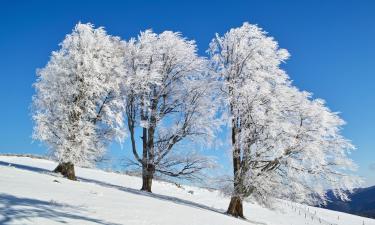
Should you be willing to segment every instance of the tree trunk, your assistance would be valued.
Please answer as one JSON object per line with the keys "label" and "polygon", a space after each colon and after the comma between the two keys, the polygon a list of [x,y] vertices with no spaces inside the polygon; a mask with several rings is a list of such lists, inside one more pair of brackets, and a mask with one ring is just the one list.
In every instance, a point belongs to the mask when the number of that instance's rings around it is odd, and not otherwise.
{"label": "tree trunk", "polygon": [[[234,192],[231,198],[231,200],[227,210],[227,214],[229,214],[235,217],[239,217],[244,218],[243,213],[243,207],[242,200],[239,194],[244,194],[240,192],[243,190],[241,189],[242,181],[240,172],[241,170],[241,150],[239,146],[239,143],[237,143],[237,139],[240,132],[240,127],[239,118],[235,116],[235,117],[232,118],[232,150],[233,148],[232,156],[233,162]],[[231,105],[231,111],[232,115],[234,114],[233,109],[234,111],[233,104],[231,104]]]}
{"label": "tree trunk", "polygon": [[59,163],[59,165],[55,168],[53,172],[58,173],[60,173],[65,177],[71,180],[77,180],[75,175],[74,164],[70,162],[66,162],[64,163]]}
{"label": "tree trunk", "polygon": [[233,196],[231,199],[227,212],[227,214],[229,214],[235,217],[239,217],[244,218],[243,211],[243,205],[242,200],[241,198],[237,196]]}
{"label": "tree trunk", "polygon": [[153,165],[149,164],[145,166],[142,167],[144,167],[142,171],[142,186],[141,190],[144,191],[148,192],[152,192],[152,183],[153,177],[155,170]]}

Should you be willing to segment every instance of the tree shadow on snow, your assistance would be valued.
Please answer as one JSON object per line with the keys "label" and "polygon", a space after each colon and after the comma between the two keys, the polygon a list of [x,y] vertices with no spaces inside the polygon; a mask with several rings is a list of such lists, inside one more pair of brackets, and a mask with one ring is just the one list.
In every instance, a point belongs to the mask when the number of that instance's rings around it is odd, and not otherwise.
{"label": "tree shadow on snow", "polygon": [[91,179],[83,178],[80,177],[79,180],[89,183],[93,183],[104,187],[117,189],[121,191],[127,192],[133,194],[138,195],[155,198],[156,199],[167,201],[178,204],[206,210],[226,215],[225,211],[221,210],[191,201],[169,196],[160,194],[146,192],[135,189],[121,186],[108,183],[101,181]]}
{"label": "tree shadow on snow", "polygon": [[[191,201],[165,195],[153,193],[144,192],[137,189],[120,186],[97,180],[85,178],[77,176],[77,179],[84,182],[91,183],[104,187],[109,188],[113,188],[122,191],[137,195],[150,197],[161,200],[171,202],[176,204],[183,205],[200,209],[206,210],[224,215],[229,216],[229,215],[225,213],[225,210],[207,206],[208,205],[201,204]],[[42,173],[46,173],[53,174],[51,171],[41,168],[36,167],[17,164],[0,161],[0,166],[10,166],[21,169]],[[245,221],[257,224],[263,224],[255,221],[246,220]],[[1,222],[0,220],[0,224],[2,224]]]}
{"label": "tree shadow on snow", "polygon": [[53,201],[46,201],[28,198],[19,197],[11,195],[5,194],[0,194],[0,224],[4,225],[11,224],[15,222],[26,221],[32,222],[32,218],[43,218],[61,223],[68,223],[67,219],[68,220],[77,220],[76,224],[80,224],[80,221],[86,221],[98,224],[107,225],[120,225],[118,224],[112,223],[105,221],[84,216],[79,214],[85,209],[64,204],[57,203]]}
{"label": "tree shadow on snow", "polygon": [[52,171],[42,168],[38,168],[38,167],[24,165],[13,163],[6,162],[2,161],[0,161],[0,166],[5,166],[14,167],[14,168],[26,170],[34,172],[43,173],[52,173]]}
{"label": "tree shadow on snow", "polygon": [[[79,180],[89,183],[91,183],[105,187],[109,188],[113,188],[126,192],[137,195],[155,198],[156,199],[171,202],[176,204],[183,205],[199,209],[207,210],[212,212],[221,214],[222,215],[235,218],[225,213],[227,212],[225,211],[227,210],[219,209],[202,204],[191,201],[165,195],[153,193],[146,192],[136,189],[121,186],[112,184],[106,182],[90,179],[79,177]],[[252,220],[240,218],[237,218],[237,219],[245,221],[255,225],[267,225],[267,223]]]}

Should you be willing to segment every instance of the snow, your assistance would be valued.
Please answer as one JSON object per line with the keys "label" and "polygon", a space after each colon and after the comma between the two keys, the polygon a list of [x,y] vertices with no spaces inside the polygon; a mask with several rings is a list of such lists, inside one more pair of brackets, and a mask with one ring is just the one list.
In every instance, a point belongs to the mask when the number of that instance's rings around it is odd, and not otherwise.
{"label": "snow", "polygon": [[278,203],[276,208],[271,210],[252,203],[245,202],[244,209],[247,220],[237,219],[223,214],[230,200],[218,192],[189,186],[178,187],[174,184],[160,181],[154,181],[152,195],[139,191],[141,184],[140,178],[117,173],[85,168],[76,168],[76,173],[79,178],[78,182],[68,180],[50,172],[56,166],[56,162],[42,159],[12,156],[0,156],[0,224],[41,224],[45,225],[54,224],[97,224],[114,225],[118,224],[135,225],[176,225],[213,224],[217,225],[242,224],[281,225],[327,224],[348,225],[375,225],[375,220],[338,212],[297,204],[285,201]]}

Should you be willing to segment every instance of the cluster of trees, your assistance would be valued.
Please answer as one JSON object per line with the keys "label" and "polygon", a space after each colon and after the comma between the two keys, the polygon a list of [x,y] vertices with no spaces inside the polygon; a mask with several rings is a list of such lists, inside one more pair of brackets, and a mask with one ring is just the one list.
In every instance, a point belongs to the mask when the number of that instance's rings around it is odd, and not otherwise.
{"label": "cluster of trees", "polygon": [[126,138],[130,139],[130,148],[134,156],[132,163],[142,170],[142,190],[151,192],[153,176],[158,173],[174,177],[193,178],[212,163],[209,158],[198,154],[190,148],[178,151],[179,145],[184,142],[205,146],[214,141],[221,130],[230,130],[233,162],[233,178],[230,185],[223,187],[224,192],[232,196],[227,213],[237,217],[244,217],[242,205],[243,200],[250,197],[265,205],[271,205],[274,199],[285,198],[300,202],[313,203],[326,201],[325,188],[330,187],[340,199],[347,199],[346,190],[352,188],[359,180],[349,172],[356,167],[347,155],[355,147],[339,133],[344,121],[326,107],[323,100],[312,98],[310,93],[298,90],[279,66],[290,56],[286,50],[279,48],[278,43],[258,26],[245,23],[240,27],[232,29],[222,36],[216,35],[210,44],[207,57],[198,56],[196,43],[185,38],[179,33],[168,31],[158,34],[148,30],[127,41],[110,35],[101,27],[96,29],[92,24],[79,23],[61,44],[61,49],[52,53],[51,59],[43,69],[37,70],[38,77],[34,86],[37,92],[33,98],[34,139],[44,142],[59,162],[55,171],[75,180],[74,165],[91,166],[102,157],[107,146],[114,140],[121,142]]}

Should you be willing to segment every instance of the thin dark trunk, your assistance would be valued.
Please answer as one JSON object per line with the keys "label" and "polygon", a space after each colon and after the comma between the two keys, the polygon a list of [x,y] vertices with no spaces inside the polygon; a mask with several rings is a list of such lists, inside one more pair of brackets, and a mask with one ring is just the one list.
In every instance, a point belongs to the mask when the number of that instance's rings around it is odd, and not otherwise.
{"label": "thin dark trunk", "polygon": [[[149,158],[148,141],[147,128],[143,127],[142,130],[142,185],[141,190],[144,191],[151,192],[152,180],[150,176],[149,167]],[[142,96],[141,105],[141,112],[140,110],[141,118],[144,121],[148,120],[147,119],[147,114],[144,109],[144,99]]]}
{"label": "thin dark trunk", "polygon": [[152,100],[151,109],[149,120],[149,126],[146,131],[145,127],[143,133],[143,143],[144,153],[143,157],[147,157],[146,163],[143,163],[142,168],[142,186],[141,190],[149,192],[152,192],[152,182],[155,171],[154,148],[154,138],[156,122],[156,110],[158,102],[156,98],[155,88],[153,96],[154,95],[155,99]]}
{"label": "thin dark trunk", "polygon": [[71,180],[77,180],[75,175],[74,164],[70,162],[65,162],[67,163],[59,163],[59,165],[55,168],[53,172],[58,173],[60,173],[65,177]]}
{"label": "thin dark trunk", "polygon": [[155,172],[154,166],[150,164],[143,166],[142,173],[142,186],[141,190],[144,191],[148,192],[152,192],[152,184],[153,176]]}

